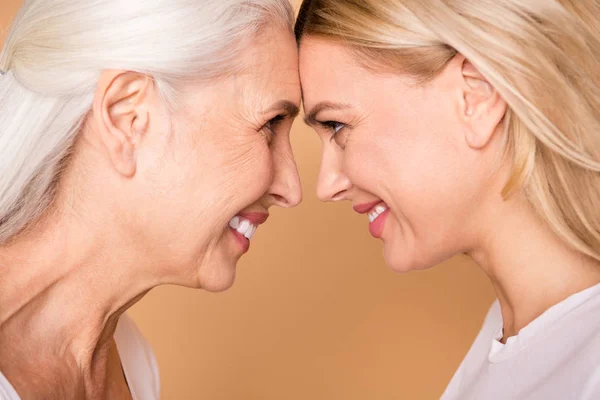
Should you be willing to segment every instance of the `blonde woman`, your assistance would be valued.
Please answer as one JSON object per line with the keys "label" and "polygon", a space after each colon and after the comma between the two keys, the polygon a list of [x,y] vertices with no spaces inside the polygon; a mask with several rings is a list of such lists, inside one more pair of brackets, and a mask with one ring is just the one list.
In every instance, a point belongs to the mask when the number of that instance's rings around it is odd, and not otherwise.
{"label": "blonde woman", "polygon": [[499,299],[492,306],[475,341],[444,394],[443,399],[600,399],[600,3],[596,0],[438,0],[434,1],[412,0],[308,0],[303,3],[296,29],[300,50],[300,71],[306,117],[324,142],[317,196],[324,201],[350,201],[356,211],[369,217],[371,234],[383,241],[385,260],[398,273],[428,268],[458,253],[468,253],[490,278]]}
{"label": "blonde woman", "polygon": [[0,268],[0,399],[127,399],[150,400],[159,398],[159,380],[156,362],[148,344],[124,312],[154,286],[172,284],[217,291],[228,289],[234,281],[237,260],[247,251],[258,226],[266,221],[271,206],[292,207],[301,201],[301,189],[288,135],[300,102],[297,49],[293,33],[293,12],[287,0],[153,0],[149,1],[93,0],[27,0],[16,17],[0,59]]}

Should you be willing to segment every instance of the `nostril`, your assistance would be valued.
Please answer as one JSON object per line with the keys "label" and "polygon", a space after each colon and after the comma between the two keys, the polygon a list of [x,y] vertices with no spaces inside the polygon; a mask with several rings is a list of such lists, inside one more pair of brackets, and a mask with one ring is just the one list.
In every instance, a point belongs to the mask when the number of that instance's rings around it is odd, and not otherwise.
{"label": "nostril", "polygon": [[333,196],[331,198],[332,201],[337,201],[342,200],[344,195],[346,191],[345,190],[341,190],[343,191],[340,191]]}
{"label": "nostril", "polygon": [[273,197],[277,203],[283,206],[288,206],[289,204],[288,200],[284,197],[276,194],[272,194]]}

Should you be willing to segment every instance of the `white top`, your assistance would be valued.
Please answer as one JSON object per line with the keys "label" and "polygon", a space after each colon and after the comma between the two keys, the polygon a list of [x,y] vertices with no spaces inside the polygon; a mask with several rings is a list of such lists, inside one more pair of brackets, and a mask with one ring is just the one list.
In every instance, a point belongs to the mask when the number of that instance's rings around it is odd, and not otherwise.
{"label": "white top", "polygon": [[498,400],[502,399],[557,400],[571,399],[584,400],[600,399],[600,284],[573,295],[549,309],[504,344],[499,341],[503,335],[503,321],[498,301],[494,302],[475,341],[443,395],[442,400],[462,400],[475,399]]}
{"label": "white top", "polygon": [[[151,348],[135,324],[128,316],[124,314],[120,318],[114,336],[116,342],[122,365],[133,400],[159,400],[160,384],[157,362]],[[0,371],[0,400],[20,400],[20,398],[3,374]]]}

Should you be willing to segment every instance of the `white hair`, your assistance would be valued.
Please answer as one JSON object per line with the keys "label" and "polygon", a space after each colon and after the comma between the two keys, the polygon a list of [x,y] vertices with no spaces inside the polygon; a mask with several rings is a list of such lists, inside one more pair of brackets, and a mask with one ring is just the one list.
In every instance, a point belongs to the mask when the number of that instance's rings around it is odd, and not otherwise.
{"label": "white hair", "polygon": [[152,77],[167,102],[174,102],[178,86],[192,79],[211,79],[236,72],[240,66],[236,61],[247,39],[253,39],[264,26],[278,24],[292,30],[293,12],[289,0],[25,0],[14,21],[0,57],[0,69],[6,73],[0,77],[0,245],[9,241],[43,213],[52,202],[60,173],[85,118],[91,107],[99,76],[104,69],[117,69],[140,72]]}

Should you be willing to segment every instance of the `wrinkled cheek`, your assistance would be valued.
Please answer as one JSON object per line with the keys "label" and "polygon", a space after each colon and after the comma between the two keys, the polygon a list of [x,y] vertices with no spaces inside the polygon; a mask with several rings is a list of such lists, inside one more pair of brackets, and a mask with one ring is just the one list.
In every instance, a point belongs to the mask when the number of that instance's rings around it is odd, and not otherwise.
{"label": "wrinkled cheek", "polygon": [[229,188],[234,196],[239,198],[246,202],[258,200],[268,189],[273,179],[274,173],[270,153],[265,145],[265,150],[258,147],[251,148],[243,152],[239,153],[224,163],[223,169],[224,173],[220,176],[220,180],[225,180],[228,184]]}

